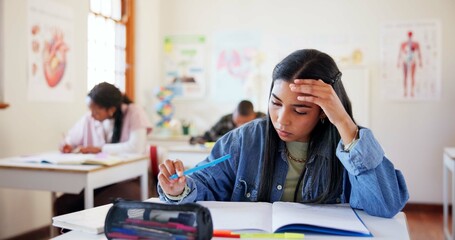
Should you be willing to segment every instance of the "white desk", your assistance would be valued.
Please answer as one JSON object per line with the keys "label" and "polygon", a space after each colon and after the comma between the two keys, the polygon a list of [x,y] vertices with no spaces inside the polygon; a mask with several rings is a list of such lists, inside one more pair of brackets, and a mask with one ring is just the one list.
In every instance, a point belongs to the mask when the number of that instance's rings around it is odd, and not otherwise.
{"label": "white desk", "polygon": [[147,156],[136,157],[126,159],[122,162],[108,167],[97,165],[56,165],[50,164],[28,163],[14,161],[16,157],[0,159],[0,187],[7,188],[14,188],[34,190],[40,190],[56,192],[61,192],[78,194],[85,188],[85,193],[84,200],[86,209],[94,207],[94,189],[140,176],[141,188],[141,196],[143,200],[148,199],[148,166],[149,160]]}
{"label": "white desk", "polygon": [[209,155],[211,151],[211,147],[206,147],[203,145],[193,145],[187,144],[187,145],[168,147],[167,150],[167,158],[173,160],[178,159],[182,160],[183,163],[186,169],[192,168],[193,167],[198,163],[202,161]]}
{"label": "white desk", "polygon": [[162,147],[179,146],[183,145],[187,145],[189,144],[190,136],[188,135],[167,136],[163,135],[156,135],[152,134],[150,135],[149,135],[147,140],[150,145],[154,145]]}
{"label": "white desk", "polygon": [[206,148],[202,146],[196,145],[190,145],[189,142],[190,136],[186,135],[169,136],[155,135],[151,135],[148,139],[148,144],[157,147],[156,152],[156,162],[153,162],[154,166],[152,166],[152,169],[158,169],[158,165],[163,162],[167,159],[179,159],[183,161],[185,168],[191,168],[201,161],[205,159],[210,152],[210,148]]}
{"label": "white desk", "polygon": [[[443,230],[445,239],[455,239],[455,234],[453,234],[453,230],[455,229],[455,215],[453,209],[455,206],[455,178],[454,174],[455,168],[455,148],[445,148],[443,155]],[[449,195],[450,190],[452,192],[451,197],[452,213],[452,234],[450,233],[448,225],[448,219],[449,215],[448,211],[449,199]],[[451,189],[449,187],[448,182],[448,178],[449,172],[452,174]]]}
{"label": "white desk", "polygon": [[[374,236],[373,239],[378,239],[387,240],[385,239],[395,240],[399,239],[402,240],[406,240],[410,239],[408,229],[406,218],[405,214],[402,212],[398,213],[395,217],[390,219],[371,216],[363,211],[355,210],[364,223]],[[88,239],[96,239],[103,240],[107,239],[103,233],[98,235],[77,231],[72,231],[52,239],[57,240],[65,240]],[[371,238],[359,237],[348,237],[344,236],[324,235],[319,235],[305,234],[305,240],[310,239],[339,239],[348,240],[369,239]],[[104,211],[105,211],[104,215],[98,219],[104,220],[106,214],[109,208],[107,206]],[[151,201],[159,201],[156,199],[151,199]],[[223,238],[213,238],[216,239],[225,239]],[[225,238],[228,239],[233,239],[231,238]]]}

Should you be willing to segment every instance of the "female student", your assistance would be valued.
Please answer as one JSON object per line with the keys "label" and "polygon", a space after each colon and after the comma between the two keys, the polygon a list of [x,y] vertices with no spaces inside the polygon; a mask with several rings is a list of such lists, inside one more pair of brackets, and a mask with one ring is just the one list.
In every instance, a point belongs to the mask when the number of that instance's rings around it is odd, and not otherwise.
{"label": "female student", "polygon": [[[316,50],[306,49],[294,52],[278,63],[273,72],[273,79],[269,97],[268,112],[266,119],[255,120],[226,134],[215,145],[206,162],[228,154],[232,155],[230,159],[187,176],[182,176],[183,166],[181,161],[166,160],[160,167],[158,191],[162,200],[173,203],[191,202],[202,200],[233,201],[289,201],[309,203],[349,203],[353,208],[362,209],[373,216],[392,217],[403,208],[409,196],[403,176],[385,156],[383,150],[369,129],[357,126],[352,116],[351,105],[341,81],[341,73],[332,58],[326,54]],[[176,172],[180,177],[174,180],[168,178]]]}
{"label": "female student", "polygon": [[88,103],[90,112],[83,116],[69,131],[61,148],[62,152],[67,153],[71,152],[76,149],[83,153],[97,153],[101,152],[110,153],[141,153],[145,151],[147,141],[146,136],[152,129],[144,111],[130,100],[127,96],[122,94],[118,88],[111,84],[104,82],[95,86],[88,94]]}
{"label": "female student", "polygon": [[[95,86],[88,94],[88,103],[90,112],[84,115],[69,131],[65,138],[64,142],[61,146],[61,152],[68,153],[76,151],[83,153],[98,153],[100,152],[113,154],[118,153],[144,153],[146,149],[146,136],[152,129],[144,111],[138,106],[134,104],[127,96],[122,94],[118,88],[111,84],[104,82]],[[130,199],[139,199],[139,187],[133,180],[121,183],[112,185],[95,190],[95,205],[105,204],[110,202],[110,198],[120,197]],[[65,194],[57,199],[54,207],[57,215],[84,209],[83,193],[78,194]]]}

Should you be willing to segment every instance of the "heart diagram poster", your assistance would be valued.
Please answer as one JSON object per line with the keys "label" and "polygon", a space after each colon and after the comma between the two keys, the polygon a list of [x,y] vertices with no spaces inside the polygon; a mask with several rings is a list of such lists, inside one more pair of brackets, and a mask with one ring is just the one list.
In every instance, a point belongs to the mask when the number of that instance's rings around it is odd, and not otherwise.
{"label": "heart diagram poster", "polygon": [[56,1],[46,0],[35,1],[29,0],[28,5],[27,47],[28,49],[28,99],[32,101],[73,102],[74,88],[72,74],[74,63],[71,59],[74,50],[73,37],[73,14],[72,9]]}

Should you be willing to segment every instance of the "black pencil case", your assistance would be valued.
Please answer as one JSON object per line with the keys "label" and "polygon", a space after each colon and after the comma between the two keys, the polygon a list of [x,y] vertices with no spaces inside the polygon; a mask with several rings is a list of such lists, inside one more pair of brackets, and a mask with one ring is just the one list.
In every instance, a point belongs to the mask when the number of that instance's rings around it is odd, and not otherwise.
{"label": "black pencil case", "polygon": [[172,240],[189,239],[200,240],[211,239],[213,234],[213,227],[211,215],[208,209],[196,203],[190,203],[177,205],[161,203],[134,201],[116,200],[108,212],[105,221],[104,231],[107,239],[149,239]]}

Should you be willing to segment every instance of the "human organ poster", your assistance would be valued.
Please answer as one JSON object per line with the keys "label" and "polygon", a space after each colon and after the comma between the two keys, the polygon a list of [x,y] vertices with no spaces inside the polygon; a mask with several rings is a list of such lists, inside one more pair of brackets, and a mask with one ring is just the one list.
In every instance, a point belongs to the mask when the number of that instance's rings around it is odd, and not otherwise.
{"label": "human organ poster", "polygon": [[55,101],[66,102],[73,101],[74,87],[72,72],[74,62],[71,60],[72,52],[74,52],[72,35],[73,31],[73,14],[70,8],[60,4],[59,2],[44,0],[36,1],[28,0],[28,26],[27,31],[28,39],[27,43],[28,53],[28,99],[32,101]]}

